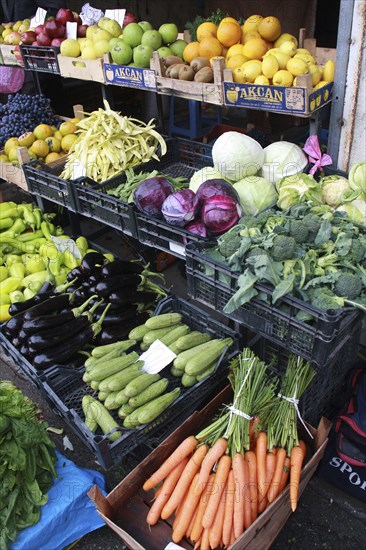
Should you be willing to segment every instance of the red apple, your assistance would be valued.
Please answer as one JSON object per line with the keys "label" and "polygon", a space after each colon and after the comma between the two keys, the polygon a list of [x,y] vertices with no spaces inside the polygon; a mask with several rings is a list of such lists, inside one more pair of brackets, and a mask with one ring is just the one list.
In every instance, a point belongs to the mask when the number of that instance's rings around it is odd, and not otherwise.
{"label": "red apple", "polygon": [[42,32],[44,32],[44,25],[42,24],[43,25],[38,25],[35,29],[35,31],[37,35],[41,33]]}
{"label": "red apple", "polygon": [[46,32],[41,32],[37,37],[37,41],[38,45],[43,46],[50,46],[51,44],[51,39]]}
{"label": "red apple", "polygon": [[67,38],[63,37],[60,38],[58,37],[54,38],[53,38],[51,42],[51,46],[56,47],[60,47],[61,43]]}
{"label": "red apple", "polygon": [[88,26],[89,25],[78,25],[77,28],[77,37],[81,37],[82,38],[86,37],[86,33]]}
{"label": "red apple", "polygon": [[34,43],[33,41],[31,45],[34,46],[38,46],[39,45],[37,41],[35,39]]}
{"label": "red apple", "polygon": [[78,13],[74,11],[73,12],[74,22],[75,22],[79,25],[83,24],[82,23],[82,21]]}
{"label": "red apple", "polygon": [[123,23],[123,27],[124,27],[130,23],[132,22],[136,22],[138,21],[137,17],[130,12],[127,11],[125,14]]}
{"label": "red apple", "polygon": [[65,36],[65,27],[60,21],[54,20],[50,20],[45,23],[45,31],[48,35],[49,37],[54,38],[60,38],[64,36]]}
{"label": "red apple", "polygon": [[64,8],[60,8],[57,13],[55,17],[57,21],[59,21],[64,25],[66,25],[66,22],[74,22],[74,18],[72,10]]}
{"label": "red apple", "polygon": [[29,45],[30,45],[36,40],[37,36],[35,32],[33,31],[26,31],[21,34],[21,40],[22,44]]}

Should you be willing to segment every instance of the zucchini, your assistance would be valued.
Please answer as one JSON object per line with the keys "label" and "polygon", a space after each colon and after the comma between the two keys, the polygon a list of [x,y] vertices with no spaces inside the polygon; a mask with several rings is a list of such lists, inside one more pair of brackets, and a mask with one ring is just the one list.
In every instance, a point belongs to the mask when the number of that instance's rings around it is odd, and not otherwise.
{"label": "zucchini", "polygon": [[[96,400],[90,396],[84,396],[82,400],[82,405],[84,413],[86,417],[93,418],[97,423],[103,432],[111,441],[115,441],[121,437],[120,427],[110,414],[103,404]],[[117,427],[120,430],[112,432],[111,434],[112,430],[116,430]]]}
{"label": "zucchini", "polygon": [[145,342],[141,342],[140,346],[140,350],[143,351],[143,352],[148,350],[149,349],[149,345],[144,343]]}
{"label": "zucchini", "polygon": [[145,390],[142,391],[137,395],[133,397],[129,398],[128,403],[132,406],[136,408],[141,406],[146,403],[159,396],[166,390],[169,384],[169,380],[167,378],[163,378],[148,386]]}
{"label": "zucchini", "polygon": [[204,379],[209,376],[215,371],[217,364],[217,360],[213,360],[215,361],[205,370],[196,376],[198,382]]}
{"label": "zucchini", "polygon": [[87,426],[88,427],[90,431],[95,432],[98,426],[98,425],[94,417],[93,409],[92,405],[91,396],[87,395],[83,397],[82,402],[82,409],[84,414],[86,427]]}
{"label": "zucchini", "polygon": [[100,390],[99,389],[99,383],[100,385],[99,381],[91,380],[89,384],[92,389],[96,391]]}
{"label": "zucchini", "polygon": [[118,411],[118,415],[119,417],[124,419],[125,418],[132,413],[135,409],[135,407],[132,407],[129,403],[125,403],[120,407]]}
{"label": "zucchini", "polygon": [[188,325],[182,324],[184,325],[177,325],[176,328],[170,328],[168,334],[167,334],[161,338],[160,339],[161,342],[167,346],[168,346],[174,343],[178,338],[187,334],[190,332],[190,328]]}
{"label": "zucchini", "polygon": [[140,357],[136,352],[132,352],[124,356],[115,358],[106,363],[98,365],[92,368],[88,372],[89,376],[94,380],[103,380],[108,377],[123,370],[133,364]]}
{"label": "zucchini", "polygon": [[104,402],[104,406],[109,410],[114,410],[119,408],[121,406],[116,402],[116,398],[119,392],[110,392]]}
{"label": "zucchini", "polygon": [[168,346],[170,350],[174,353],[176,354],[174,355],[179,355],[177,354],[181,352],[180,351],[176,345],[176,342]]}
{"label": "zucchini", "polygon": [[[136,428],[140,426],[140,424],[137,417],[139,413],[135,412],[138,411],[138,407],[130,414],[124,418],[123,423],[123,427],[126,428]],[[122,415],[122,410],[121,413]]]}
{"label": "zucchini", "polygon": [[104,391],[106,392],[100,391],[99,390],[98,397],[99,401],[100,401],[104,402],[110,393],[109,391]]}
{"label": "zucchini", "polygon": [[92,351],[92,356],[98,358],[102,358],[113,351],[126,351],[136,343],[131,341],[131,339],[126,340],[100,346],[95,347]]}
{"label": "zucchini", "polygon": [[90,383],[92,379],[90,375],[86,370],[83,374],[82,379],[85,383]]}
{"label": "zucchini", "polygon": [[126,353],[125,352],[111,351],[103,357],[99,358],[94,357],[92,356],[87,359],[84,364],[85,367],[87,371],[89,371],[96,366],[104,364],[112,359],[126,355]]}
{"label": "zucchini", "polygon": [[205,354],[200,353],[195,355],[188,360],[185,366],[185,373],[186,373],[192,376],[196,376],[201,373],[204,372],[215,359],[218,359],[225,349],[227,347],[233,343],[233,341],[230,337],[226,339],[222,339],[210,342],[210,347],[207,349]]}
{"label": "zucchini", "polygon": [[140,393],[153,383],[161,379],[159,374],[153,374],[145,373],[128,383],[124,389],[125,394],[129,397],[134,397]]}
{"label": "zucchini", "polygon": [[131,381],[139,376],[143,374],[139,367],[133,368],[129,367],[130,372],[123,371],[122,373],[118,373],[111,378],[108,383],[108,389],[111,391],[118,391],[124,388]]}
{"label": "zucchini", "polygon": [[212,340],[194,347],[184,351],[178,354],[174,360],[173,365],[176,369],[184,370],[187,361],[192,357],[198,354],[203,354],[208,350],[209,350],[213,342],[215,342],[218,340]]}
{"label": "zucchini", "polygon": [[150,330],[146,327],[146,323],[134,327],[130,332],[129,331],[128,338],[134,340],[138,342],[142,340],[144,336]]}
{"label": "zucchini", "polygon": [[181,392],[180,388],[178,387],[172,391],[164,394],[143,405],[136,410],[138,415],[137,417],[140,424],[146,424],[151,422],[163,413],[165,409],[171,405],[179,396]]}
{"label": "zucchini", "polygon": [[183,373],[184,375],[184,370],[178,369],[173,365],[170,370],[170,373],[175,377],[182,377]]}
{"label": "zucchini", "polygon": [[184,387],[191,387],[197,383],[197,379],[196,376],[192,376],[187,374],[188,373],[184,373],[182,377],[181,382]]}
{"label": "zucchini", "polygon": [[143,343],[149,345],[151,345],[155,340],[160,339],[170,332],[172,331],[171,327],[164,327],[166,328],[162,328],[154,330],[149,329],[147,333],[146,332],[143,338]]}
{"label": "zucchini", "polygon": [[178,313],[167,313],[153,316],[148,319],[145,324],[146,327],[153,330],[166,327],[170,327],[176,325],[182,321],[182,315]]}
{"label": "zucchini", "polygon": [[121,406],[126,403],[128,402],[129,398],[125,395],[124,390],[124,389],[118,391],[116,396],[115,397],[115,401]]}
{"label": "zucchini", "polygon": [[193,331],[187,335],[181,337],[176,341],[176,345],[179,350],[182,351],[189,349],[198,345],[202,344],[211,340],[211,335],[197,331]]}
{"label": "zucchini", "polygon": [[140,371],[140,366],[137,364],[132,364],[127,367],[123,370],[113,374],[100,381],[100,385],[99,389],[102,391],[117,391],[123,388],[128,382],[119,388],[111,389],[108,386],[110,381],[119,380],[125,376],[130,382],[129,376],[131,372],[135,374]]}

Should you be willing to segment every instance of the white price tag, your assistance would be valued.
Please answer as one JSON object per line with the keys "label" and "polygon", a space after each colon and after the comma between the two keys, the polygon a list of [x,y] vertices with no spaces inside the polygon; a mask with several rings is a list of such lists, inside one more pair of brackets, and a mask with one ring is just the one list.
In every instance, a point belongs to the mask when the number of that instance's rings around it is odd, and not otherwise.
{"label": "white price tag", "polygon": [[186,256],[185,246],[174,242],[169,242],[169,248],[172,252],[184,257]]}
{"label": "white price tag", "polygon": [[31,19],[30,23],[30,27],[33,28],[37,27],[39,25],[43,24],[45,20],[47,12],[48,11],[44,9],[39,7],[36,12],[35,16]]}
{"label": "white price tag", "polygon": [[79,161],[75,161],[73,165],[72,178],[73,179],[75,179],[86,176],[86,169],[84,165],[80,162]]}
{"label": "white price tag", "polygon": [[123,27],[123,23],[126,11],[126,9],[106,9],[105,12],[105,17],[107,17],[113,20],[115,20],[119,23],[121,27]]}
{"label": "white price tag", "polygon": [[77,40],[77,23],[75,22],[66,22],[66,37],[69,38]]}
{"label": "white price tag", "polygon": [[183,547],[180,546],[172,542],[170,542],[165,548],[164,550],[184,550]]}
{"label": "white price tag", "polygon": [[144,365],[142,369],[150,374],[154,374],[160,372],[163,368],[171,363],[175,359],[176,355],[175,353],[171,351],[168,347],[159,340],[155,340],[150,346],[148,350],[141,355],[139,359],[144,361]]}

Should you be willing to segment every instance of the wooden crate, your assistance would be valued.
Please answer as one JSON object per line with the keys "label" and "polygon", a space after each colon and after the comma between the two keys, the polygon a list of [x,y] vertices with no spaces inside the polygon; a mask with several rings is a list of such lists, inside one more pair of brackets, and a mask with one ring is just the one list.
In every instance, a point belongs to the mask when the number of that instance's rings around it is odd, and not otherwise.
{"label": "wooden crate", "polygon": [[[162,550],[171,540],[171,520],[165,521],[160,520],[156,525],[150,528],[145,521],[152,500],[153,492],[147,493],[142,490],[143,483],[160,465],[165,460],[184,438],[199,431],[224,403],[229,403],[231,398],[231,387],[226,387],[202,410],[194,413],[131,472],[121,482],[106,498],[97,487],[93,487],[88,494],[95,503],[99,514],[105,522],[123,541],[132,550]],[[291,513],[289,494],[288,486],[277,498],[256,520],[228,550],[268,550],[287,520]],[[317,429],[307,425],[315,439],[309,441],[302,433],[303,437],[311,447],[311,455],[303,468],[299,490],[300,496],[314,473],[324,453],[331,424],[328,420],[322,419]],[[179,547],[192,550],[193,546],[189,541],[184,539],[179,543]]]}
{"label": "wooden crate", "polygon": [[62,77],[93,81],[105,84],[105,79],[103,67],[103,59],[100,58],[93,60],[69,57],[58,54],[57,58],[60,70],[60,73]]}
{"label": "wooden crate", "polygon": [[162,94],[169,95],[221,105],[223,102],[223,82],[224,58],[218,58],[213,60],[214,83],[202,83],[191,81],[186,81],[165,77],[163,76],[162,65],[158,53],[154,52],[150,67],[155,70],[156,76],[156,92]]}
{"label": "wooden crate", "polygon": [[2,60],[2,64],[7,65],[24,67],[24,62],[21,53],[19,45],[12,45],[0,44],[0,48]]}
{"label": "wooden crate", "polygon": [[306,38],[306,29],[301,27],[299,35],[299,46],[308,49],[311,54],[319,65],[323,65],[329,60],[336,61],[336,49],[332,48],[318,47],[315,38]]}

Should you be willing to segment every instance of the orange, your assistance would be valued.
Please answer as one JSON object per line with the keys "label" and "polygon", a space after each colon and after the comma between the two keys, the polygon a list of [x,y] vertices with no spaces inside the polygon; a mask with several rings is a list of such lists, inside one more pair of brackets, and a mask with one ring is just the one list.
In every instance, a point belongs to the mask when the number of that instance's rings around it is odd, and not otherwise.
{"label": "orange", "polygon": [[248,58],[241,54],[236,54],[226,59],[226,67],[232,69],[234,69],[242,65],[247,61],[248,61]]}
{"label": "orange", "polygon": [[223,46],[229,47],[240,42],[241,36],[241,28],[239,24],[235,22],[230,21],[226,22],[221,22],[218,28],[217,33],[217,37]]}
{"label": "orange", "polygon": [[218,39],[212,36],[211,37],[207,37],[202,40],[199,45],[199,56],[209,58],[222,55],[222,46]]}
{"label": "orange", "polygon": [[190,63],[194,58],[199,56],[199,42],[194,41],[187,44],[183,51],[183,59],[186,63]]}
{"label": "orange", "polygon": [[235,18],[231,17],[227,17],[223,18],[220,22],[220,26],[223,23],[231,22],[234,23],[239,24],[237,20]]}
{"label": "orange", "polygon": [[260,34],[264,39],[268,41],[273,42],[281,35],[281,24],[278,18],[272,16],[268,16],[263,19],[259,24],[257,29]]}
{"label": "orange", "polygon": [[246,44],[243,45],[243,54],[250,59],[254,59],[261,60],[267,51],[267,43],[262,39],[253,38],[249,40]]}
{"label": "orange", "polygon": [[217,26],[213,23],[209,21],[210,22],[205,22],[199,25],[196,31],[196,34],[198,42],[201,42],[205,37],[212,36],[216,37],[217,33]]}
{"label": "orange", "polygon": [[229,48],[226,55],[227,59],[234,55],[242,54],[242,44],[235,44]]}
{"label": "orange", "polygon": [[247,18],[243,25],[242,26],[243,32],[246,33],[257,29],[259,25],[263,18],[261,15],[254,14]]}

